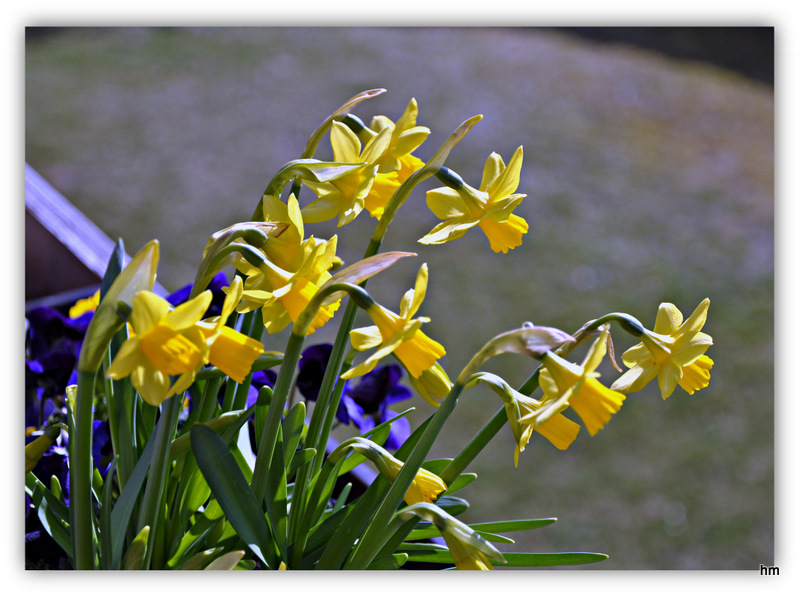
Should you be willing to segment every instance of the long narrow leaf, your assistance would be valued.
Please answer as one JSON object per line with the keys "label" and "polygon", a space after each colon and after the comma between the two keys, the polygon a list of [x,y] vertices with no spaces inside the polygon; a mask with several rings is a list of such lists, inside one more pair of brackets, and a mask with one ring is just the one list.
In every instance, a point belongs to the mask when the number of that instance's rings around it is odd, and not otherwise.
{"label": "long narrow leaf", "polygon": [[223,517],[223,512],[216,500],[212,499],[200,517],[190,528],[182,538],[166,565],[166,568],[170,569],[182,566],[202,545],[207,536],[219,525]]}
{"label": "long narrow leaf", "polygon": [[119,567],[127,527],[146,476],[149,469],[153,450],[154,438],[151,434],[151,439],[147,443],[111,513],[111,547],[112,555],[111,568]]}
{"label": "long narrow leaf", "polygon": [[276,566],[274,544],[269,541],[270,530],[260,506],[224,441],[212,430],[200,423],[191,428],[191,440],[192,448],[199,466],[214,495],[226,516],[241,538],[259,559],[270,569]]}

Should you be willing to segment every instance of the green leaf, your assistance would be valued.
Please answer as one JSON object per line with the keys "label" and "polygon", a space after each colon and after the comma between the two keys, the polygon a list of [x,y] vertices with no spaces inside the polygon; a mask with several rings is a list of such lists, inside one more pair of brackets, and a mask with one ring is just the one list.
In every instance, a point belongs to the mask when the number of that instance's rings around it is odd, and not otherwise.
{"label": "green leaf", "polygon": [[300,401],[293,407],[286,416],[282,424],[282,429],[284,441],[284,468],[288,468],[295,454],[296,449],[303,432],[306,412],[305,402]]}
{"label": "green leaf", "polygon": [[125,252],[123,240],[120,238],[117,242],[105,270],[100,289],[100,298],[102,299],[108,292],[114,281],[124,268]]}
{"label": "green leaf", "polygon": [[113,554],[111,546],[112,539],[111,524],[111,514],[113,507],[112,500],[114,480],[113,479],[117,464],[118,457],[114,457],[111,461],[106,474],[106,480],[103,488],[101,513],[99,521],[100,525],[101,559],[101,568],[112,569],[110,565],[113,559]]}
{"label": "green leaf", "polygon": [[32,473],[26,474],[26,488],[42,525],[47,532],[71,559],[73,550],[70,529],[68,521],[69,512],[64,503],[55,497]]}
{"label": "green leaf", "polygon": [[145,558],[150,530],[150,526],[144,526],[133,541],[122,562],[122,570],[141,570]]}
{"label": "green leaf", "polygon": [[180,568],[182,570],[199,570],[205,568],[211,560],[223,551],[222,547],[215,548],[203,551],[196,554],[187,560]]}
{"label": "green leaf", "polygon": [[470,527],[477,531],[498,532],[511,532],[536,529],[550,525],[556,522],[557,518],[544,518],[540,519],[526,519],[490,522],[470,524]]}
{"label": "green leaf", "polygon": [[469,507],[469,502],[461,498],[450,496],[442,496],[436,500],[435,505],[444,510],[452,516],[456,516],[467,510]]}
{"label": "green leaf", "polygon": [[181,514],[190,514],[197,511],[206,501],[210,495],[211,491],[200,469],[198,467],[190,476],[180,502],[180,508]]}
{"label": "green leaf", "polygon": [[199,466],[214,495],[229,521],[241,538],[259,559],[269,568],[274,567],[276,559],[273,543],[268,540],[271,533],[266,519],[257,500],[225,443],[214,431],[202,424],[197,424],[191,428],[191,438],[192,448]]}
{"label": "green leaf", "polygon": [[273,454],[272,461],[267,474],[268,479],[266,489],[265,498],[268,516],[272,527],[275,540],[283,560],[288,560],[287,543],[288,539],[287,526],[287,485],[286,470],[284,464],[284,446],[282,429],[279,428]]}
{"label": "green leaf", "polygon": [[[128,265],[115,279],[96,309],[85,335],[77,367],[79,371],[93,373],[99,368],[102,363],[106,349],[113,336],[125,323],[118,316],[118,302],[132,303],[133,297],[140,290],[152,290],[154,285],[159,255],[159,246],[157,240],[152,240],[136,254]],[[112,262],[117,258],[112,255]]]}
{"label": "green leaf", "polygon": [[[502,552],[507,564],[495,564],[496,567],[548,567],[570,565],[578,565],[598,562],[608,558],[606,554],[577,552],[567,553],[544,553]],[[409,554],[409,561],[445,564],[454,564],[450,550],[430,546],[435,544],[413,544],[403,550]]]}
{"label": "green leaf", "polygon": [[175,568],[189,557],[198,549],[202,546],[206,537],[219,525],[223,517],[223,512],[216,500],[212,499],[206,507],[203,513],[182,538],[166,565],[168,569]]}
{"label": "green leaf", "polygon": [[120,561],[127,527],[151,463],[153,447],[155,440],[152,434],[124,487],[111,513],[111,549],[112,553],[111,568],[118,568]]}
{"label": "green leaf", "polygon": [[205,567],[204,570],[233,570],[245,555],[245,551],[241,550],[237,550],[221,555]]}
{"label": "green leaf", "polygon": [[600,553],[572,552],[568,553],[535,553],[513,552],[502,552],[507,562],[506,566],[523,567],[545,567],[569,565],[579,565],[599,562],[607,559],[608,555]]}
{"label": "green leaf", "polygon": [[448,485],[448,489],[444,493],[444,495],[449,495],[456,492],[470,484],[477,479],[477,474],[471,473],[467,473],[459,475],[453,482]]}
{"label": "green leaf", "polygon": [[302,450],[295,452],[287,468],[287,473],[291,473],[312,459],[316,453],[316,450],[312,448],[307,448]]}
{"label": "green leaf", "polygon": [[394,554],[374,559],[367,568],[367,570],[395,570],[403,566],[408,561],[409,557],[407,553],[396,553]]}

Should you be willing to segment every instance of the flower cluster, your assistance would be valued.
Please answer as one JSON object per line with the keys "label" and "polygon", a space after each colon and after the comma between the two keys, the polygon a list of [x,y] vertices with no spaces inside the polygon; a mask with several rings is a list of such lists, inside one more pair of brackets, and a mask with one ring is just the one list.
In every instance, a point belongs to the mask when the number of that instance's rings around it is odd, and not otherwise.
{"label": "flower cluster", "polygon": [[[75,304],[69,315],[45,308],[28,312],[26,374],[26,515],[39,523],[29,534],[45,532],[62,557],[31,553],[32,565],[84,568],[152,568],[377,569],[402,567],[406,562],[441,563],[461,569],[491,569],[498,565],[544,565],[535,553],[505,556],[489,542],[510,540],[455,518],[469,503],[452,495],[476,478],[464,470],[507,422],[515,441],[514,465],[535,434],[564,451],[578,438],[582,423],[592,437],[605,427],[627,398],[656,379],[664,399],[679,386],[690,394],[709,385],[713,362],[705,353],[713,341],[702,331],[710,302],[705,299],[685,322],[676,305],[661,303],[652,332],[629,314],[614,313],[586,322],[574,336],[555,328],[527,323],[490,339],[452,381],[443,363],[447,348],[422,329],[431,318],[418,315],[428,289],[429,267],[423,262],[396,310],[377,302],[366,288],[369,281],[416,254],[380,251],[382,242],[395,214],[421,182],[435,176],[444,186],[428,190],[426,204],[439,223],[418,242],[436,247],[457,240],[476,227],[482,231],[494,252],[506,253],[520,246],[530,226],[519,213],[523,150],[520,146],[506,162],[494,151],[486,159],[477,189],[443,163],[481,116],[466,121],[425,161],[415,154],[432,132],[417,124],[418,106],[413,98],[396,122],[380,114],[366,125],[350,111],[383,89],[359,94],[336,111],[312,134],[303,156],[289,162],[270,180],[251,218],[216,232],[205,246],[194,282],[165,298],[153,292],[159,245],[153,240],[123,267],[121,242],[110,263],[101,294]],[[427,459],[432,447],[464,394],[482,383],[503,402],[496,414],[453,458]],[[337,255],[338,236],[322,239],[306,234],[306,226],[329,220],[346,227],[365,210],[377,223],[363,259],[347,264]],[[621,356],[628,370],[608,387],[599,380],[615,324],[640,341]],[[503,377],[481,370],[487,360],[503,353],[521,354],[531,376],[515,389]],[[413,429],[406,411],[392,410],[398,402],[414,403],[414,391],[430,406],[430,417]],[[369,461],[378,472],[357,495],[339,479]],[[303,347],[308,335],[338,322],[335,341]],[[603,560],[603,554],[565,553],[556,564]],[[328,135],[334,161],[315,160],[316,145]],[[289,333],[283,352],[265,350],[286,329]],[[502,522],[508,530],[532,529],[530,520]],[[582,363],[570,361],[573,350],[588,343]],[[355,327],[359,310],[373,325]],[[465,398],[483,398],[477,390]]]}

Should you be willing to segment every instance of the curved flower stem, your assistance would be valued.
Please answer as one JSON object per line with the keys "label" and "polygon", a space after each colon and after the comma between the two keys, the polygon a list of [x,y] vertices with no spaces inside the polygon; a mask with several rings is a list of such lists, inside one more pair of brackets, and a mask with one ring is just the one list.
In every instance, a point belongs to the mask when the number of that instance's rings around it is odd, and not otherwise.
{"label": "curved flower stem", "polygon": [[73,549],[73,565],[76,570],[94,569],[95,562],[92,493],[91,486],[93,465],[92,455],[93,403],[95,372],[78,371],[77,392],[73,414],[74,423],[70,431],[69,457],[70,479],[70,525]]}

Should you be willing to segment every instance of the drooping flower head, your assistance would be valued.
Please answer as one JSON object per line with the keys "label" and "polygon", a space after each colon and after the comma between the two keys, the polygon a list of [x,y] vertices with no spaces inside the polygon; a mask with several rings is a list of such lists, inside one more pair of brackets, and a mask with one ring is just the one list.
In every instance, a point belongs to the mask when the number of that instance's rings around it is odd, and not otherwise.
{"label": "drooping flower head", "polygon": [[[191,300],[173,309],[166,300],[149,291],[140,291],[134,295],[130,320],[133,334],[124,342],[107,371],[107,377],[117,380],[129,376],[133,385],[147,403],[157,406],[170,396],[186,390],[191,384],[206,355],[207,349],[205,338],[196,324],[207,310],[212,298],[211,291],[205,291]],[[170,377],[179,376],[173,385]]]}
{"label": "drooping flower head", "polygon": [[458,570],[493,570],[493,563],[503,564],[507,561],[500,552],[469,526],[433,504],[422,502],[413,505],[406,508],[397,515],[402,520],[410,520],[414,515],[435,525],[443,537]]}
{"label": "drooping flower head", "polygon": [[[352,449],[372,461],[384,477],[391,481],[396,479],[403,467],[404,463],[392,455],[382,447],[370,440],[362,437],[355,437],[343,441],[329,457],[335,463],[344,453],[348,449]],[[447,485],[439,476],[421,467],[416,474],[404,497],[405,502],[410,505],[421,502],[431,503],[436,500],[441,493],[447,490]]]}
{"label": "drooping flower head", "polygon": [[379,360],[393,352],[414,378],[419,378],[427,370],[433,367],[439,359],[445,355],[445,350],[442,345],[431,339],[420,330],[421,325],[431,319],[425,317],[413,318],[425,297],[428,274],[427,265],[423,264],[418,272],[414,289],[407,291],[401,302],[400,313],[396,314],[376,303],[365,310],[376,326],[352,330],[350,334],[352,346],[360,351],[378,347],[364,362],[344,373],[341,378],[351,378],[365,374],[373,369]]}
{"label": "drooping flower head", "polygon": [[700,331],[705,323],[710,302],[705,298],[699,305],[685,322],[681,313],[672,303],[662,303],[659,307],[653,332],[646,330],[641,336],[641,343],[627,350],[622,357],[623,363],[630,369],[612,385],[612,389],[627,393],[640,390],[657,376],[662,399],[668,398],[678,384],[690,394],[708,386],[713,360],[704,354],[713,342],[710,336]]}
{"label": "drooping flower head", "polygon": [[574,364],[551,352],[547,352],[541,359],[543,364],[539,377],[540,385],[544,393],[544,398],[540,408],[522,421],[531,421],[540,426],[557,413],[570,406],[583,421],[589,433],[593,436],[610,420],[612,415],[620,409],[625,397],[622,393],[609,389],[597,380],[599,374],[595,372],[605,355],[608,329],[604,328],[599,337],[595,340],[581,365]]}
{"label": "drooping flower head", "polygon": [[492,153],[486,161],[480,188],[476,189],[461,181],[456,184],[459,188],[443,187],[427,191],[427,203],[432,212],[443,221],[418,242],[425,244],[441,244],[461,237],[474,226],[479,226],[489,240],[491,249],[496,252],[505,252],[521,245],[522,237],[528,230],[527,222],[512,212],[526,195],[515,193],[519,183],[523,153],[521,146],[513,154],[507,167],[498,153]]}
{"label": "drooping flower head", "polygon": [[538,433],[544,437],[560,450],[566,450],[575,439],[580,429],[579,425],[558,412],[538,426],[534,424],[535,413],[541,409],[542,403],[536,399],[526,396],[512,388],[507,382],[495,374],[481,372],[474,375],[467,388],[478,382],[483,382],[489,385],[497,395],[503,399],[507,418],[515,439],[514,463],[518,466],[520,452],[524,451],[534,431]]}

